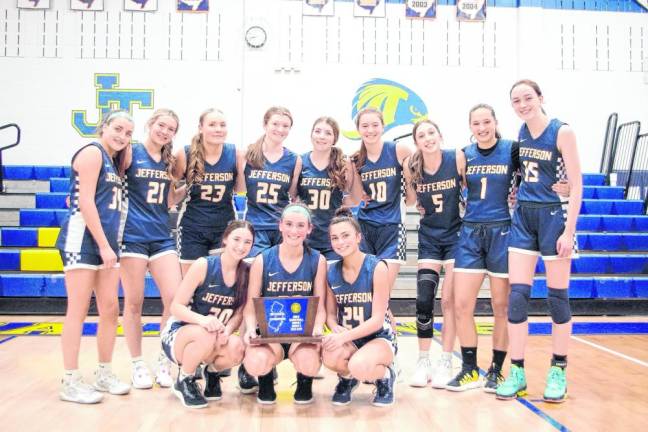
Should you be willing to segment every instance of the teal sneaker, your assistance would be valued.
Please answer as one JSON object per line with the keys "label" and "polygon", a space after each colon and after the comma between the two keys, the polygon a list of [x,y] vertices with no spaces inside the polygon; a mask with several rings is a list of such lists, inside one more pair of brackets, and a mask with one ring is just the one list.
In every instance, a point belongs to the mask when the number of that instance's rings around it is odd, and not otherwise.
{"label": "teal sneaker", "polygon": [[504,382],[497,386],[495,393],[496,393],[496,398],[502,400],[508,400],[527,395],[527,386],[524,368],[512,364],[508,378]]}
{"label": "teal sneaker", "polygon": [[566,373],[563,368],[556,366],[552,366],[549,371],[543,398],[545,402],[556,403],[560,403],[564,402],[567,396],[567,390]]}

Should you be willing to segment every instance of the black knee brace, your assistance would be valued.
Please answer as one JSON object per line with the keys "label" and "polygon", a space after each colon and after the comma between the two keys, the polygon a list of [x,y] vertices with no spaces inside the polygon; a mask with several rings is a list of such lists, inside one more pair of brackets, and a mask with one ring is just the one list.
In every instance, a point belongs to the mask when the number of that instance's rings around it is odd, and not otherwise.
{"label": "black knee brace", "polygon": [[417,335],[420,338],[432,338],[433,334],[433,319],[434,303],[436,296],[439,280],[439,273],[431,269],[419,269],[417,275],[416,319]]}
{"label": "black knee brace", "polygon": [[508,313],[508,321],[513,324],[519,324],[527,321],[528,317],[528,306],[531,290],[531,286],[526,284],[511,284],[511,290],[509,298]]}
{"label": "black knee brace", "polygon": [[547,301],[552,319],[555,324],[565,324],[571,320],[571,312],[569,302],[569,298],[568,289],[562,289],[548,288],[548,292]]}

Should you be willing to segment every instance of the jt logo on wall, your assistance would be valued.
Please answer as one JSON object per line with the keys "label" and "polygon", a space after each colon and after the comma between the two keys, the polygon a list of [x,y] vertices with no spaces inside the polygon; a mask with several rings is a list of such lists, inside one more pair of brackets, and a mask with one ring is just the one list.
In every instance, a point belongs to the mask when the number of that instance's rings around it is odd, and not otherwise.
{"label": "jt logo on wall", "polygon": [[154,89],[135,89],[119,88],[119,73],[97,73],[94,79],[96,90],[96,107],[99,111],[96,121],[92,122],[88,121],[86,110],[72,110],[72,125],[82,137],[91,137],[96,136],[95,130],[103,115],[112,110],[125,110],[132,114],[134,105],[138,105],[140,109],[153,109]]}

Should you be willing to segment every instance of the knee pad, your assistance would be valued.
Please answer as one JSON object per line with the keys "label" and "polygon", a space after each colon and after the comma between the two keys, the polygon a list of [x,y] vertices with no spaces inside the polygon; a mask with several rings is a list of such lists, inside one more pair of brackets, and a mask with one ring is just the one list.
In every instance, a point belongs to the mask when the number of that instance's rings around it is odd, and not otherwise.
{"label": "knee pad", "polygon": [[552,319],[555,324],[565,324],[571,320],[571,311],[569,303],[569,296],[568,289],[562,289],[548,288],[548,292],[547,301]]}
{"label": "knee pad", "polygon": [[528,306],[531,290],[531,286],[526,284],[511,284],[511,292],[509,297],[508,314],[508,321],[513,324],[519,324],[527,321],[528,317]]}
{"label": "knee pad", "polygon": [[416,320],[417,336],[421,338],[432,338],[433,334],[433,319],[434,301],[436,296],[439,279],[439,273],[430,269],[419,269],[417,275]]}

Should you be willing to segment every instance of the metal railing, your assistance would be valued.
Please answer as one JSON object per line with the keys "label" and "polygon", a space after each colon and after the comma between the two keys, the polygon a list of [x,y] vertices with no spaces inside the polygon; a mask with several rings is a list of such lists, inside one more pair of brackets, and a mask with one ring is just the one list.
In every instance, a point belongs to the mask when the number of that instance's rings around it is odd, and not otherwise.
{"label": "metal railing", "polygon": [[605,174],[608,181],[609,181],[608,176],[612,166],[612,156],[614,153],[615,138],[617,129],[618,117],[618,113],[612,113],[609,117],[607,123],[603,149],[599,173]]}
{"label": "metal railing", "polygon": [[633,121],[621,125],[617,128],[612,155],[611,167],[609,175],[611,185],[624,186],[624,197],[626,197],[628,192],[628,186],[630,175],[630,171],[633,164],[637,141],[640,129],[640,121]]}
{"label": "metal railing", "polygon": [[638,137],[635,149],[635,156],[630,171],[627,191],[626,196],[629,199],[639,199],[644,201],[644,215],[648,209],[648,133],[644,133]]}
{"label": "metal railing", "polygon": [[2,126],[0,126],[0,131],[8,128],[13,127],[16,129],[16,139],[13,143],[0,148],[0,194],[5,193],[4,185],[3,180],[4,182],[4,168],[2,160],[2,152],[7,149],[17,146],[20,142],[21,138],[21,130],[18,125],[13,123],[9,123]]}

